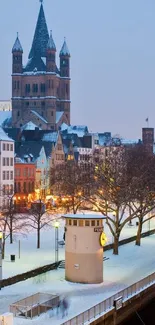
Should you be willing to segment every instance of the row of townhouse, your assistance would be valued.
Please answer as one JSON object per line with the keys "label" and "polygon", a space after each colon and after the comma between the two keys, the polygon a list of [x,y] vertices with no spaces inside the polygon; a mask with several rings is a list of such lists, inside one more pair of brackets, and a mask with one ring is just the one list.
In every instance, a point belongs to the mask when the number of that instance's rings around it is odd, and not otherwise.
{"label": "row of townhouse", "polygon": [[[62,125],[60,130],[58,132],[54,132],[47,130],[40,130],[36,128],[32,130],[23,130],[15,128],[0,129],[0,206],[5,205],[6,204],[8,195],[14,195],[14,200],[17,205],[27,206],[27,202],[31,202],[40,198],[44,200],[50,197],[51,193],[50,178],[51,169],[59,164],[63,164],[65,160],[75,160],[80,164],[87,164],[93,161],[97,163],[100,159],[104,159],[110,150],[114,150],[123,145],[133,145],[139,141],[128,142],[116,137],[112,137],[110,132],[100,133],[89,133],[87,126],[69,126]],[[143,142],[145,139],[145,133],[143,129]]]}

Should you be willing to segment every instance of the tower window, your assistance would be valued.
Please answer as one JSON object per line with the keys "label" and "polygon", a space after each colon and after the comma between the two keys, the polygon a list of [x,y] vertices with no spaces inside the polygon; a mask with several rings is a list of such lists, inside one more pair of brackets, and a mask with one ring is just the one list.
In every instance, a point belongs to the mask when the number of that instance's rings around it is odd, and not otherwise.
{"label": "tower window", "polygon": [[51,80],[48,80],[48,88],[51,88]]}
{"label": "tower window", "polygon": [[20,84],[18,80],[17,82],[17,87],[18,91],[20,87]]}
{"label": "tower window", "polygon": [[29,106],[29,102],[27,102],[25,104],[27,108]]}
{"label": "tower window", "polygon": [[20,116],[20,112],[18,110],[17,115],[18,118]]}
{"label": "tower window", "polygon": [[14,89],[16,89],[16,81],[14,81]]}
{"label": "tower window", "polygon": [[67,96],[69,92],[69,88],[67,83],[66,85],[66,92]]}
{"label": "tower window", "polygon": [[53,110],[51,113],[51,116],[53,116]]}
{"label": "tower window", "polygon": [[38,92],[38,84],[33,84],[33,92],[36,93]]}
{"label": "tower window", "polygon": [[40,90],[41,92],[45,92],[45,84],[41,83],[40,86]]}
{"label": "tower window", "polygon": [[30,84],[26,84],[25,87],[26,94],[27,93],[31,92],[30,91]]}
{"label": "tower window", "polygon": [[43,102],[45,101],[41,102],[41,106],[44,107],[45,106],[45,102]]}

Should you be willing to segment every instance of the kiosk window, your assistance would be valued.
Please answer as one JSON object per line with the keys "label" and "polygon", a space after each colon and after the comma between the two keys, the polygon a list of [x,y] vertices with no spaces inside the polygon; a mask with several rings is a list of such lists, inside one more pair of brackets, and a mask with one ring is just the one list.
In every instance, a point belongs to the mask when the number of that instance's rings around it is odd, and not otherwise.
{"label": "kiosk window", "polygon": [[83,225],[83,220],[79,220],[79,226],[82,227]]}
{"label": "kiosk window", "polygon": [[73,220],[73,226],[77,226],[77,220]]}
{"label": "kiosk window", "polygon": [[85,226],[89,226],[90,224],[89,220],[86,220],[85,222]]}
{"label": "kiosk window", "polygon": [[69,226],[73,225],[72,224],[72,220],[70,218],[69,220]]}
{"label": "kiosk window", "polygon": [[91,226],[95,226],[95,220],[92,220],[91,222]]}

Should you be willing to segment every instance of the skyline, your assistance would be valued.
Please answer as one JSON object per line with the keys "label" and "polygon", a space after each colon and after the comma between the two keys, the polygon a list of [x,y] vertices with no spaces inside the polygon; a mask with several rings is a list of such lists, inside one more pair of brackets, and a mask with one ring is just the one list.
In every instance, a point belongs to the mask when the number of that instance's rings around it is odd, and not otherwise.
{"label": "skyline", "polygon": [[[148,125],[144,120],[149,116],[149,126],[154,128],[155,112],[155,98],[154,94],[155,74],[155,67],[154,63],[155,53],[155,44],[154,40],[155,24],[153,15],[155,8],[155,4],[152,0],[147,3],[145,1],[137,0],[136,4],[131,0],[124,4],[122,0],[118,0],[116,5],[114,0],[109,1],[108,4],[102,0],[98,0],[98,7],[91,1],[85,0],[84,4],[81,0],[73,4],[71,0],[66,0],[65,2],[53,0],[51,5],[51,0],[44,0],[43,2],[48,28],[53,30],[53,37],[57,47],[57,57],[65,36],[71,55],[71,124],[83,124],[87,125],[90,131],[94,131],[103,132],[110,131],[114,134],[119,134],[123,137],[130,138],[141,138],[141,128]],[[0,99],[7,99],[11,97],[11,50],[16,37],[17,31],[24,51],[24,65],[26,63],[32,42],[33,37],[40,6],[39,0],[27,0],[11,2],[7,0],[1,4],[0,21],[0,33],[5,36],[1,39],[0,70],[1,70],[0,91]],[[28,14],[28,25],[26,21]],[[49,10],[53,8],[56,10]]]}

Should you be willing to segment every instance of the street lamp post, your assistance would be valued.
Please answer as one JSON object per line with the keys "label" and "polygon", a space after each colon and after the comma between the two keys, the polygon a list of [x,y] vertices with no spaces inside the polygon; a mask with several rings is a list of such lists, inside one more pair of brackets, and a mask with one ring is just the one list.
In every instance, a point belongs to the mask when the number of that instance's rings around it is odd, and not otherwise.
{"label": "street lamp post", "polygon": [[0,230],[0,289],[1,291],[2,283],[2,244],[3,234]]}
{"label": "street lamp post", "polygon": [[59,232],[58,234],[59,226],[59,222],[57,221],[56,220],[54,225],[55,229],[55,263],[58,263],[59,259],[59,253],[58,244]]}

